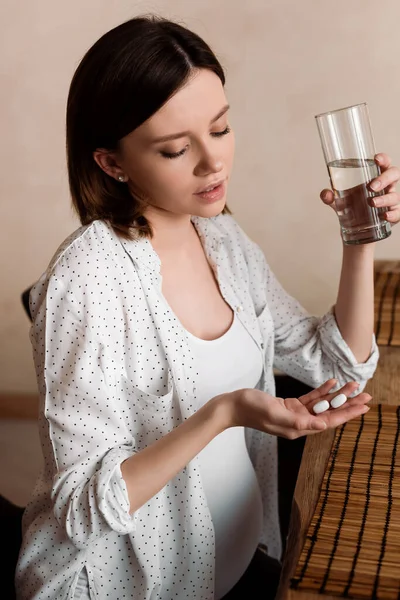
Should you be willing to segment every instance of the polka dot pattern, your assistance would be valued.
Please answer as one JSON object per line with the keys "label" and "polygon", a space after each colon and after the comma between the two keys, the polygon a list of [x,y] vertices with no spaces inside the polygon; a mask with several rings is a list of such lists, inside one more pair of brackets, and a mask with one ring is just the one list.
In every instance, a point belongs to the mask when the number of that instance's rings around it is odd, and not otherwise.
{"label": "polka dot pattern", "polygon": [[[132,515],[120,466],[127,457],[153,443],[195,412],[198,381],[194,358],[184,330],[161,293],[160,262],[149,240],[122,241],[106,222],[97,221],[74,232],[59,249],[31,293],[32,328],[31,337],[41,403],[39,420],[44,466],[23,519],[23,542],[16,574],[18,599],[72,598],[80,572],[85,569],[93,598],[146,600],[150,598],[212,600],[214,596],[214,532],[201,481],[197,457],[193,460],[156,495]],[[322,319],[312,317],[284,291],[269,268],[259,247],[252,242],[229,214],[209,219],[192,218],[226,301],[230,304],[264,355],[264,371],[258,387],[274,395],[273,366],[315,387],[330,377],[337,377],[340,383],[352,378],[364,384],[376,368],[378,353],[374,338],[370,360],[359,365],[338,331],[332,308]],[[267,544],[271,556],[280,557],[281,545],[278,523],[276,437],[247,429],[245,438],[263,496],[264,520],[262,543]]]}

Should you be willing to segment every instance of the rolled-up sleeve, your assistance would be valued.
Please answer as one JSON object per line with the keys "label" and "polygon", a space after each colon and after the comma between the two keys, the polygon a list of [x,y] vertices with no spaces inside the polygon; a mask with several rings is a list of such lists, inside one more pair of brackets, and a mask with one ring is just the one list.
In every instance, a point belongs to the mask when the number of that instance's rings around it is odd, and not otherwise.
{"label": "rolled-up sleeve", "polygon": [[41,416],[45,424],[44,441],[50,449],[50,461],[45,467],[53,476],[52,497],[56,519],[75,546],[79,548],[87,547],[95,540],[113,530],[123,534],[135,531],[136,514],[130,515],[127,490],[120,468],[121,463],[135,452],[135,440],[128,430],[118,407],[115,390],[107,385],[102,364],[104,346],[94,338],[86,319],[85,311],[64,284],[54,276],[40,280],[31,292],[31,309],[33,317],[31,337],[41,401]]}
{"label": "rolled-up sleeve", "polygon": [[[277,279],[268,264],[261,248],[248,237],[237,225],[232,226],[239,231],[241,243],[244,247],[249,274],[249,284],[257,316],[268,312],[270,316],[271,326],[262,333],[268,336],[273,335],[273,366],[283,372],[314,388],[331,378],[338,379],[338,387],[350,381],[357,381],[360,385],[359,392],[363,390],[367,382],[374,374],[378,362],[379,354],[374,333],[371,337],[371,349],[369,359],[363,363],[358,363],[352,351],[342,336],[336,321],[333,307],[322,317],[311,316],[298,301],[287,293]],[[270,344],[270,339],[266,339],[266,345]]]}
{"label": "rolled-up sleeve", "polygon": [[373,375],[377,365],[379,354],[374,334],[372,335],[370,356],[366,362],[358,363],[352,351],[342,336],[336,321],[333,307],[322,317],[311,316],[300,304],[297,300],[290,296],[279,283],[266,262],[265,265],[265,284],[267,303],[272,316],[274,327],[274,366],[280,370],[312,387],[317,387],[330,378],[337,378],[339,387],[349,381],[356,381],[361,384],[357,394],[364,389],[367,382]]}

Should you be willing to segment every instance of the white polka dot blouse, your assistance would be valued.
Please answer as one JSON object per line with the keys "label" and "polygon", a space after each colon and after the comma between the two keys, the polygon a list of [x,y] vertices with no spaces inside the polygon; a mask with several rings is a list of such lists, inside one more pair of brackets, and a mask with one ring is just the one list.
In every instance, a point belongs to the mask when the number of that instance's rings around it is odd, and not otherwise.
{"label": "white polka dot blouse", "polygon": [[[80,571],[86,570],[92,599],[128,600],[212,600],[214,596],[214,531],[199,472],[198,458],[194,459],[156,495],[131,515],[126,487],[119,466],[127,458],[163,436],[195,412],[197,393],[201,386],[184,329],[167,304],[161,292],[160,261],[149,240],[123,241],[105,221],[97,221],[80,228],[64,242],[31,292],[30,303],[33,320],[31,339],[40,395],[40,434],[45,464],[23,518],[23,542],[16,573],[17,599],[72,599]],[[268,265],[260,248],[250,240],[230,214],[211,218],[192,218],[220,287],[221,293],[256,343],[263,360],[263,373],[257,388],[274,395],[274,367],[315,388],[333,376],[342,384],[352,379],[361,383],[361,391],[377,366],[378,350],[373,336],[369,361],[359,365],[337,327],[332,308],[321,319],[310,315],[279,284]],[[273,436],[246,429],[246,441],[263,499],[263,531],[260,543],[266,544],[270,555],[279,559],[281,552],[277,496],[277,440]]]}

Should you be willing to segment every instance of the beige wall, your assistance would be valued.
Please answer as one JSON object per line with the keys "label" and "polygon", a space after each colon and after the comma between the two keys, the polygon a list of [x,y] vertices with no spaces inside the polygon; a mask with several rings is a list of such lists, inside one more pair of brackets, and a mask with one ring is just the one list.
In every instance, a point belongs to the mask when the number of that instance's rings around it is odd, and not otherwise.
{"label": "beige wall", "polygon": [[[337,0],[331,3],[314,0],[214,0],[147,2],[72,0],[68,2],[3,0],[0,9],[0,29],[2,86],[0,119],[1,141],[1,204],[2,226],[1,245],[0,390],[24,392],[36,391],[28,335],[29,323],[20,305],[19,294],[39,277],[59,243],[79,224],[70,209],[64,155],[64,110],[69,83],[75,67],[86,49],[105,31],[131,16],[152,11],[185,23],[210,43],[227,69],[227,87],[237,139],[236,162],[228,199],[240,224],[261,245],[283,285],[311,311],[320,315],[334,302],[340,267],[341,246],[336,216],[319,201],[319,191],[328,183],[313,117],[315,113],[363,101],[368,101],[378,149],[389,152],[400,165],[399,135],[400,131],[400,80],[398,76],[400,53],[400,3],[396,0]],[[400,258],[400,227],[388,240],[377,244],[378,258]]]}

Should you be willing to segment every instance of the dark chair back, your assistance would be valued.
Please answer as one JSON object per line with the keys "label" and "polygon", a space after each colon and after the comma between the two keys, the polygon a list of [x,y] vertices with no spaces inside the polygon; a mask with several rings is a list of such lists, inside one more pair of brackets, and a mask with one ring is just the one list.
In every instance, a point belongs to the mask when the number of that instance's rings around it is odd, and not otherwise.
{"label": "dark chair back", "polygon": [[29,298],[30,292],[32,288],[30,287],[23,292],[21,296],[23,306],[29,319],[32,321],[32,318],[29,305]]}
{"label": "dark chair back", "polygon": [[15,600],[14,575],[22,539],[21,526],[21,522],[24,508],[16,505],[0,495],[0,524],[3,550],[1,561],[0,575],[1,579],[1,597],[10,600]]}
{"label": "dark chair back", "polygon": [[[2,558],[0,562],[1,598],[5,598],[8,600],[15,600],[16,597],[14,579],[15,575],[15,570],[22,541],[22,518],[25,507],[18,506],[0,494],[0,528],[3,548],[7,550],[2,553]],[[29,305],[30,287],[21,294],[22,303],[28,317],[32,320]]]}

